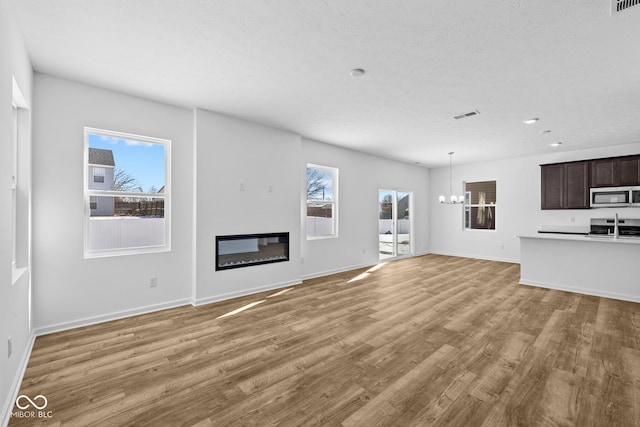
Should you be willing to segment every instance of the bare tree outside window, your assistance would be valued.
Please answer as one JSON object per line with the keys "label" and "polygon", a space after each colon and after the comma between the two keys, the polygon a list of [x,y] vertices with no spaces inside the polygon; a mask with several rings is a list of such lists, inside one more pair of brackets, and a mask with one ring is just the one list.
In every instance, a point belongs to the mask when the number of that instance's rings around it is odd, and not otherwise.
{"label": "bare tree outside window", "polygon": [[337,236],[336,194],[337,186],[337,169],[323,166],[307,165],[307,237],[311,239],[316,238],[320,238],[333,237]]}

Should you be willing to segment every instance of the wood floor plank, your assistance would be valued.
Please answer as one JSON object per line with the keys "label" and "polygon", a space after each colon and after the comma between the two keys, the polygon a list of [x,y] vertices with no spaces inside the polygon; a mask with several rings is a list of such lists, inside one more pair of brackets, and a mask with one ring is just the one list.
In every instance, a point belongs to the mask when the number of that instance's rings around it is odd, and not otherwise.
{"label": "wood floor plank", "polygon": [[[519,266],[515,264],[437,255],[426,255],[304,281],[302,285],[197,307],[186,306],[37,337],[19,394],[46,396],[51,419],[10,418],[10,426],[243,426],[247,425],[488,426],[546,425],[561,426],[640,426],[640,304],[519,285]],[[228,315],[243,306],[249,309]]]}

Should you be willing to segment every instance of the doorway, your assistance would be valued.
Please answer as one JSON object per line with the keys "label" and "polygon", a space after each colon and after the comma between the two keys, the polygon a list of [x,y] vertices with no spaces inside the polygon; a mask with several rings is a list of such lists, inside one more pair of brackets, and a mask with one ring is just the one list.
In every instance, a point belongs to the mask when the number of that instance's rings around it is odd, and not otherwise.
{"label": "doorway", "polygon": [[409,191],[404,191],[380,188],[378,197],[379,209],[379,260],[413,255],[411,216],[413,192]]}

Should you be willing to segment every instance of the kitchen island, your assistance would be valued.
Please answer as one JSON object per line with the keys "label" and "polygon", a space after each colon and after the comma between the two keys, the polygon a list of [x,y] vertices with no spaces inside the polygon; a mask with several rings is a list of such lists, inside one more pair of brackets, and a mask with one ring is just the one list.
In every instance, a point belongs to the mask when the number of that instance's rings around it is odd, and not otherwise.
{"label": "kitchen island", "polygon": [[593,236],[562,234],[519,235],[521,246],[521,284],[630,301],[640,302],[640,239],[630,237],[615,239],[611,236],[593,237]]}

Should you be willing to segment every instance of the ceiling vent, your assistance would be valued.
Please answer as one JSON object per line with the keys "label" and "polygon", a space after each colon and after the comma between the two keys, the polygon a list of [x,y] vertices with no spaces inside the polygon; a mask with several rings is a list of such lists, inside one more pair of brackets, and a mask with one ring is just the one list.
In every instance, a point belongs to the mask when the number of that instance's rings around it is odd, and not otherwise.
{"label": "ceiling vent", "polygon": [[611,16],[613,16],[620,12],[624,11],[634,6],[640,5],[640,0],[611,0]]}
{"label": "ceiling vent", "polygon": [[453,117],[453,119],[457,120],[473,116],[480,114],[481,113],[477,110],[474,110],[474,111]]}

